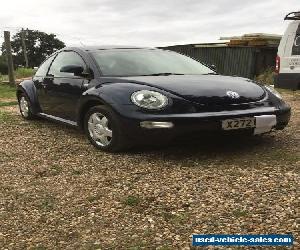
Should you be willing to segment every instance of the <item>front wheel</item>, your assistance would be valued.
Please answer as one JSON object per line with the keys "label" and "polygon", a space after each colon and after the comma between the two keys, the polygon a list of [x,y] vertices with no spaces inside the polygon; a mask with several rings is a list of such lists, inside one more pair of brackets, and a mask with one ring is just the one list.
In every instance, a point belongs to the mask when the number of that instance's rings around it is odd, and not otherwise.
{"label": "front wheel", "polygon": [[24,93],[20,94],[20,95],[18,99],[19,105],[19,109],[21,114],[23,118],[29,120],[34,118],[34,116],[31,110],[31,104],[27,96]]}
{"label": "front wheel", "polygon": [[95,147],[104,151],[114,152],[123,150],[128,147],[128,146],[119,125],[118,116],[108,107],[103,105],[99,105],[91,108],[85,116],[84,123],[84,129],[87,136],[90,141]]}

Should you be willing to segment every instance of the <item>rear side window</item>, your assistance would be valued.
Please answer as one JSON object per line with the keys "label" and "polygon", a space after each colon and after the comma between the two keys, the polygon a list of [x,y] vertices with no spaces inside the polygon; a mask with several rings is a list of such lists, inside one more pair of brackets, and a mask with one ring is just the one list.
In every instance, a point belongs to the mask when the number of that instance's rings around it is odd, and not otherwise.
{"label": "rear side window", "polygon": [[52,61],[54,57],[54,55],[50,57],[43,62],[37,71],[35,75],[36,76],[45,76],[47,74],[49,67],[50,66]]}
{"label": "rear side window", "polygon": [[299,25],[296,32],[294,41],[292,49],[292,55],[300,55],[300,23]]}

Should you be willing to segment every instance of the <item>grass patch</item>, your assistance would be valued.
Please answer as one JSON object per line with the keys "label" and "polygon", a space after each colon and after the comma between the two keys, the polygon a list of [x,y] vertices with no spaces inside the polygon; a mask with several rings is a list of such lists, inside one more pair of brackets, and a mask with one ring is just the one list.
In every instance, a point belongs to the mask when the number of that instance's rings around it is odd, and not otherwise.
{"label": "grass patch", "polygon": [[63,168],[61,166],[55,165],[50,168],[51,174],[52,176],[56,176],[62,173],[63,172]]}
{"label": "grass patch", "polygon": [[61,166],[55,165],[56,166],[52,166],[48,169],[45,169],[37,170],[34,175],[37,178],[51,177],[60,175],[63,171],[63,168]]}
{"label": "grass patch", "polygon": [[7,122],[14,121],[15,119],[15,118],[11,113],[3,111],[0,110],[0,122]]}
{"label": "grass patch", "polygon": [[248,215],[248,211],[239,209],[235,210],[231,213],[236,217],[244,217]]}
{"label": "grass patch", "polygon": [[0,84],[0,98],[16,98],[16,88],[7,84]]}
{"label": "grass patch", "polygon": [[0,72],[0,83],[4,81],[8,81],[9,80],[8,75],[2,75]]}
{"label": "grass patch", "polygon": [[94,195],[90,196],[87,198],[88,201],[92,203],[101,199],[103,196],[99,194]]}
{"label": "grass patch", "polygon": [[15,71],[15,75],[16,79],[23,78],[31,77],[32,76],[35,74],[35,70],[31,68],[26,68],[20,67],[21,68],[17,68]]}
{"label": "grass patch", "polygon": [[185,213],[173,214],[169,212],[165,212],[164,211],[163,216],[166,221],[176,225],[181,225],[186,223],[188,219],[188,217],[189,217],[187,213]]}
{"label": "grass patch", "polygon": [[18,102],[16,101],[11,101],[7,102],[0,102],[0,107],[10,106],[14,106],[18,104]]}
{"label": "grass patch", "polygon": [[129,196],[124,200],[124,204],[130,206],[137,206],[140,202],[140,198],[136,196],[131,195]]}
{"label": "grass patch", "polygon": [[54,209],[55,205],[55,201],[54,197],[50,196],[51,195],[47,195],[42,201],[40,204],[39,208],[43,210],[50,211]]}

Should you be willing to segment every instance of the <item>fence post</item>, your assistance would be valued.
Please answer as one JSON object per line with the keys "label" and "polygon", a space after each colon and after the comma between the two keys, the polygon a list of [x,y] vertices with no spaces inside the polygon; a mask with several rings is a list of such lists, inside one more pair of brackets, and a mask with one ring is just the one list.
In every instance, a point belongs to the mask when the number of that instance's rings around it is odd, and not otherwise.
{"label": "fence post", "polygon": [[25,32],[23,28],[22,27],[21,35],[22,45],[24,57],[25,63],[25,67],[28,68],[28,63],[27,50],[25,40]]}
{"label": "fence post", "polygon": [[14,69],[12,55],[11,49],[10,36],[10,32],[8,31],[4,31],[4,35],[5,43],[6,52],[8,68],[9,82],[11,85],[15,85]]}

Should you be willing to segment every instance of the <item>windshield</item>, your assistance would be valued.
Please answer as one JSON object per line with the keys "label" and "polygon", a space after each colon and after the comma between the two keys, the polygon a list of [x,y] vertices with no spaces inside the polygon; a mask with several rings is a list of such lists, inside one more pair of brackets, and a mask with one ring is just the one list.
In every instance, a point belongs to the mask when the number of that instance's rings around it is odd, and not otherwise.
{"label": "windshield", "polygon": [[216,73],[197,61],[175,52],[152,49],[121,49],[119,50],[103,50],[93,51],[92,54],[100,68],[103,75],[106,76],[135,76],[154,75],[185,74],[189,75],[208,74],[212,74]]}

